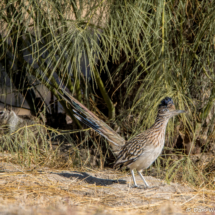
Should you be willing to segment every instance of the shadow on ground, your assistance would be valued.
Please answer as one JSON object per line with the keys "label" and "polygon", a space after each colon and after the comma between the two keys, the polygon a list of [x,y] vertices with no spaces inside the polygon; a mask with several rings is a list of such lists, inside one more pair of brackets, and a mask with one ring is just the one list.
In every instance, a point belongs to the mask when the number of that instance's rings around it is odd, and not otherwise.
{"label": "shadow on ground", "polygon": [[93,184],[105,186],[114,184],[118,183],[116,184],[126,184],[126,180],[117,180],[105,179],[99,178],[92,176],[85,172],[74,172],[70,173],[66,172],[68,173],[54,173],[60,176],[62,176],[68,178],[77,178],[78,180],[82,180],[89,184]]}

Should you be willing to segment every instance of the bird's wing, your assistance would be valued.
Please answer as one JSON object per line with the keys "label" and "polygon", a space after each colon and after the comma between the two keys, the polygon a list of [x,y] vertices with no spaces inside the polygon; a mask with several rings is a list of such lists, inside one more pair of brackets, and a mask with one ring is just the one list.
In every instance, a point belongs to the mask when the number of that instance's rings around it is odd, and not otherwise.
{"label": "bird's wing", "polygon": [[146,133],[147,132],[144,132],[129,140],[122,149],[118,156],[116,161],[114,165],[114,168],[116,168],[121,165],[127,166],[128,165],[136,161],[144,152],[146,148],[145,146],[146,146],[148,141],[146,140],[148,139]]}

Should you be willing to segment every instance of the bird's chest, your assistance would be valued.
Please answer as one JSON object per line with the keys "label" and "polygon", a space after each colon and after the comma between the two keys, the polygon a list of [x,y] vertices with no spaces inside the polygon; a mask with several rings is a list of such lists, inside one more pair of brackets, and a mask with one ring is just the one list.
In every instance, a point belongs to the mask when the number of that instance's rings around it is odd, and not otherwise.
{"label": "bird's chest", "polygon": [[153,154],[155,155],[153,156],[155,160],[159,155],[160,155],[163,149],[165,141],[165,136],[164,135],[160,135],[160,138],[158,138],[158,141],[153,150],[155,152]]}
{"label": "bird's chest", "polygon": [[166,141],[163,140],[161,141],[160,141],[158,145],[154,148],[153,153],[153,159],[156,160],[159,155],[160,155],[162,151],[164,146],[164,142]]}

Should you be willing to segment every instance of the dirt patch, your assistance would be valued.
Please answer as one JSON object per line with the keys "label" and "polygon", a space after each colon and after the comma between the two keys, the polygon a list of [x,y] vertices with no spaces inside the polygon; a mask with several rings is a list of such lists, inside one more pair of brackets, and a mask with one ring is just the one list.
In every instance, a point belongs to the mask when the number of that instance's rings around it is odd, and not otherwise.
{"label": "dirt patch", "polygon": [[[84,214],[145,214],[149,213],[164,214],[186,214],[195,212],[197,209],[201,212],[213,214],[211,210],[215,209],[215,191],[202,188],[197,190],[188,186],[175,183],[168,184],[164,181],[148,176],[145,177],[151,188],[146,190],[143,185],[142,189],[135,188],[131,188],[132,182],[131,174],[123,173],[109,169],[101,170],[84,169],[78,170],[55,170],[44,168],[31,170],[23,168],[17,165],[1,162],[0,167],[0,214]],[[142,180],[136,174],[137,184],[143,184]]]}

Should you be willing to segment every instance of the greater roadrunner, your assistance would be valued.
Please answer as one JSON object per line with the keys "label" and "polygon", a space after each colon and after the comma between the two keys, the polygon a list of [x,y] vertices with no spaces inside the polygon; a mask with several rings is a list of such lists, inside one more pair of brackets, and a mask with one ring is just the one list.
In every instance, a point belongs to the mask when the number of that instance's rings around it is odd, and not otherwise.
{"label": "greater roadrunner", "polygon": [[108,139],[112,147],[114,152],[117,156],[117,159],[114,165],[114,169],[120,166],[126,166],[130,168],[132,176],[134,183],[134,187],[138,187],[135,178],[134,173],[134,169],[136,169],[141,178],[144,182],[146,187],[150,187],[144,178],[141,173],[143,170],[148,168],[157,158],[161,153],[164,146],[165,138],[165,133],[167,124],[170,118],[181,113],[186,112],[182,110],[176,110],[172,98],[168,97],[162,100],[158,108],[158,113],[154,124],[149,129],[144,131],[133,138],[127,142],[105,123],[97,117],[84,106],[73,97],[64,91],[64,95],[58,93],[62,98],[72,106],[75,117],[82,122],[96,131],[103,136]]}

